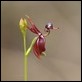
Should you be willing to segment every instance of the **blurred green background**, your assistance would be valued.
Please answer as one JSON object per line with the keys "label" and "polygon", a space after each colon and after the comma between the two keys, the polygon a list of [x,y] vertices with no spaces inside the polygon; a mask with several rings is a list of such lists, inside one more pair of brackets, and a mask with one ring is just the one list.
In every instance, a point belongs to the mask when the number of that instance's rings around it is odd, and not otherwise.
{"label": "blurred green background", "polygon": [[[43,59],[39,60],[34,56],[33,52],[30,53],[28,60],[28,80],[31,81],[44,81],[42,80],[49,81],[56,81],[61,80],[59,81],[81,80],[81,2],[79,1],[1,1],[1,80],[4,81],[23,81],[24,79],[23,67],[24,67],[23,63],[24,59],[23,50],[23,43],[21,33],[19,27],[19,21],[21,17],[25,19],[25,15],[29,15],[32,19],[38,28],[44,33],[44,27],[48,22],[52,22],[53,23],[55,27],[59,27],[60,29],[56,31],[51,31],[50,35],[46,38],[46,52],[47,56],[41,58]],[[27,31],[27,46],[28,48],[31,42],[31,41],[35,35],[29,31]]]}

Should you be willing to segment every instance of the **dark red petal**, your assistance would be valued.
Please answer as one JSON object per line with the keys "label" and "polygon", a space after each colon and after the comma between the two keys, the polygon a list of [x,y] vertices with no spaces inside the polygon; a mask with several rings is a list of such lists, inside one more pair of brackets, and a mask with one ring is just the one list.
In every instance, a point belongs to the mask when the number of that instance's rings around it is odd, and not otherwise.
{"label": "dark red petal", "polygon": [[27,15],[28,21],[29,21],[31,25],[30,29],[33,33],[37,34],[41,33],[37,28],[33,22],[32,21],[30,17],[28,16]]}
{"label": "dark red petal", "polygon": [[39,36],[39,38],[37,40],[37,44],[39,51],[39,52],[41,56],[41,53],[45,51],[45,37],[44,39],[43,35]]}
{"label": "dark red petal", "polygon": [[39,49],[37,43],[37,41],[36,41],[33,47],[33,51],[36,57],[40,59],[40,54]]}
{"label": "dark red petal", "polygon": [[33,47],[33,51],[36,57],[37,56],[40,60],[40,57],[43,51],[44,53],[45,49],[45,37],[44,39],[43,35],[39,36],[39,37],[35,43]]}
{"label": "dark red petal", "polygon": [[33,33],[37,34],[41,33],[36,27],[35,25],[32,25],[30,29]]}

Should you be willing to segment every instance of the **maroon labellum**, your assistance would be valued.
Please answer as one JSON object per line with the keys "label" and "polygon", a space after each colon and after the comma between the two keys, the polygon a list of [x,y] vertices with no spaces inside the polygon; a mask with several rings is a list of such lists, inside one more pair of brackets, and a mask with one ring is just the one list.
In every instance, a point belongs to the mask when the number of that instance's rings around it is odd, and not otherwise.
{"label": "maroon labellum", "polygon": [[40,59],[40,57],[43,51],[44,53],[45,49],[45,39],[42,34],[41,36],[39,36],[35,43],[33,47],[33,50],[36,56]]}

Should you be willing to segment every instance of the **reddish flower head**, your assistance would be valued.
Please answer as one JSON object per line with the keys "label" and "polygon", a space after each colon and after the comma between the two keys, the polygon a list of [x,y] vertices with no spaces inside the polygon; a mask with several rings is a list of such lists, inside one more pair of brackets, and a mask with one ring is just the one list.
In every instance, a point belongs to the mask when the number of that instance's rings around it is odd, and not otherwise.
{"label": "reddish flower head", "polygon": [[[53,28],[53,24],[49,23],[45,26],[45,30],[47,33],[48,34],[43,34],[39,31],[35,25],[29,17],[30,16],[27,16],[29,23],[30,21],[31,26],[27,28],[30,30],[30,31],[38,35],[38,37],[33,47],[33,51],[36,56],[36,57],[40,58],[40,57],[45,50],[46,50],[45,47],[45,36],[46,36],[50,33],[50,29],[55,29],[54,28]],[[57,29],[59,28],[55,28],[56,29]]]}

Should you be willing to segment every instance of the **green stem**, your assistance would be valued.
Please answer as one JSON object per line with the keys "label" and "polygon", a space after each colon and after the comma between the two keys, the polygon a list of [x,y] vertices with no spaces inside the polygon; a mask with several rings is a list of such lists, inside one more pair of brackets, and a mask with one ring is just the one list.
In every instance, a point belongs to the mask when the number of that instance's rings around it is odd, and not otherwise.
{"label": "green stem", "polygon": [[24,43],[24,55],[26,52],[26,35],[23,35]]}
{"label": "green stem", "polygon": [[27,81],[28,77],[28,71],[27,66],[28,62],[27,64],[28,60],[27,62],[27,56],[25,55],[26,51],[26,35],[23,36],[24,42],[24,81]]}
{"label": "green stem", "polygon": [[24,81],[27,81],[28,79],[28,66],[27,68],[28,64],[28,60],[27,62],[28,56],[28,55],[30,52],[32,48],[38,37],[36,37],[33,39],[31,44],[27,51],[26,50],[26,35],[24,33],[23,37],[24,41]]}
{"label": "green stem", "polygon": [[32,41],[30,46],[26,52],[25,55],[28,56],[28,55],[32,49],[32,48],[36,41],[38,37],[35,37]]}

